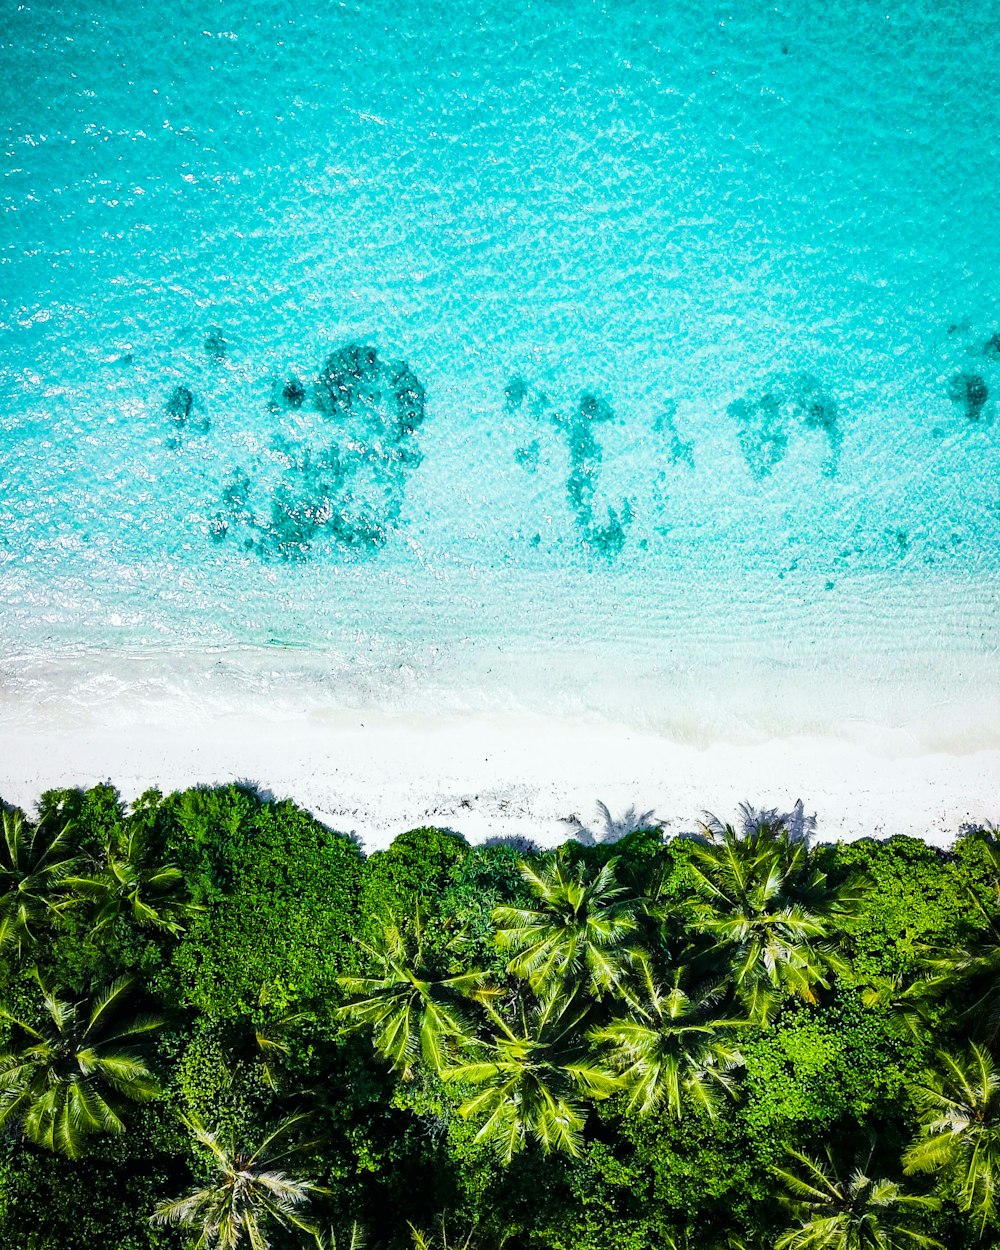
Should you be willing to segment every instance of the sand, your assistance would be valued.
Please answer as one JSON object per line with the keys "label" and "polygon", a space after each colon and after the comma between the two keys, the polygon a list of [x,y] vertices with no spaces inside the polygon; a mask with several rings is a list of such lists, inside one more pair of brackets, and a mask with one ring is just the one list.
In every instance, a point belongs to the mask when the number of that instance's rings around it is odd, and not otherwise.
{"label": "sand", "polygon": [[216,714],[195,722],[167,704],[140,723],[134,716],[4,718],[0,726],[0,796],[28,808],[46,788],[111,780],[129,801],[151,786],[166,790],[243,779],[278,797],[294,799],[337,830],[357,835],[368,850],[384,847],[400,832],[429,822],[459,831],[472,841],[522,835],[546,847],[569,836],[577,820],[600,837],[596,805],[601,800],[617,819],[630,807],[654,811],[669,834],[692,829],[705,809],[728,817],[742,801],[788,810],[799,798],[816,817],[819,840],[907,834],[946,846],[964,823],[1000,822],[1000,750],[930,754],[906,738],[883,734],[842,738],[790,737],[752,745],[721,742],[698,747],[608,723],[538,717],[461,715],[433,718],[362,713],[284,715]]}

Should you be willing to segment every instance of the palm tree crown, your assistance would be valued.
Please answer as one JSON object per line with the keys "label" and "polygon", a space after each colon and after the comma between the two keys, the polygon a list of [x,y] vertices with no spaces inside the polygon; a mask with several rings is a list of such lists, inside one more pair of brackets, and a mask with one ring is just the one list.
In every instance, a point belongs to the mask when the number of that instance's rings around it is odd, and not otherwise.
{"label": "palm tree crown", "polygon": [[42,1004],[49,1019],[46,1026],[38,1028],[5,1012],[6,1018],[27,1037],[27,1043],[19,1050],[0,1055],[0,1126],[20,1121],[29,1140],[73,1158],[80,1155],[85,1137],[92,1132],[122,1132],[125,1126],[116,1108],[121,1098],[145,1102],[158,1094],[157,1084],[135,1048],[140,1039],[159,1028],[162,1022],[150,1016],[136,1016],[123,1020],[118,1016],[132,982],[123,977],[107,987],[89,1003],[69,1002],[42,988]]}
{"label": "palm tree crown", "polygon": [[405,928],[391,919],[375,944],[359,943],[374,965],[374,974],[366,977],[342,976],[337,981],[353,998],[336,1013],[353,1029],[370,1028],[376,1050],[390,1061],[392,1068],[409,1080],[418,1055],[435,1071],[440,1071],[444,1062],[443,1049],[447,1038],[464,1036],[468,1026],[461,999],[476,992],[485,976],[476,970],[447,976],[431,969],[425,946],[423,923],[418,909],[412,928]]}
{"label": "palm tree crown", "polygon": [[0,838],[0,949],[9,945],[15,947],[19,956],[33,943],[43,922],[59,915],[54,895],[75,864],[69,841],[70,825],[54,831],[44,820],[31,827],[19,812],[11,813],[4,811],[2,815],[2,834]]}
{"label": "palm tree crown", "polygon": [[781,1199],[797,1223],[776,1241],[776,1250],[904,1250],[908,1247],[940,1247],[941,1243],[913,1229],[908,1218],[911,1212],[936,1206],[935,1200],[905,1194],[894,1181],[870,1179],[862,1167],[856,1167],[846,1180],[840,1177],[828,1150],[826,1161],[819,1161],[796,1151],[788,1151],[800,1166],[797,1172],[775,1169],[789,1191]]}
{"label": "palm tree crown", "polygon": [[293,1227],[318,1237],[315,1227],[302,1216],[301,1210],[318,1187],[310,1181],[290,1175],[276,1166],[302,1146],[295,1146],[276,1152],[271,1148],[306,1117],[299,1115],[284,1120],[254,1150],[239,1149],[232,1134],[223,1140],[196,1119],[184,1119],[197,1142],[209,1153],[215,1174],[212,1182],[180,1199],[159,1205],[151,1218],[154,1223],[187,1225],[198,1229],[195,1250],[235,1250],[246,1242],[252,1250],[267,1250],[269,1244],[264,1230],[270,1221],[284,1228]]}
{"label": "palm tree crown", "polygon": [[996,1211],[995,1191],[1000,1179],[1000,1076],[988,1051],[974,1043],[966,1052],[955,1055],[938,1051],[939,1070],[928,1072],[924,1082],[913,1090],[922,1122],[921,1133],[903,1158],[906,1173],[937,1171],[956,1185],[960,1209],[971,1212],[982,1230]]}
{"label": "palm tree crown", "polygon": [[687,968],[677,967],[666,986],[655,984],[648,974],[644,999],[634,1004],[632,1015],[591,1030],[589,1039],[598,1046],[611,1066],[620,1074],[621,1083],[629,1093],[628,1109],[645,1115],[664,1103],[678,1119],[689,1104],[715,1118],[719,1094],[733,1092],[732,1071],[744,1062],[735,1040],[736,1031],[748,1021],[721,1017],[718,1007],[722,987],[709,984],[684,987],[689,978]]}
{"label": "palm tree crown", "polygon": [[483,1086],[481,1092],[463,1101],[458,1110],[464,1118],[486,1115],[476,1139],[491,1142],[505,1165],[533,1139],[548,1153],[554,1150],[578,1155],[585,1121],[582,1098],[606,1098],[619,1087],[614,1074],[594,1062],[588,1052],[582,1024],[588,1008],[576,1008],[572,999],[552,996],[529,1006],[518,1002],[515,1022],[509,1024],[485,997],[482,1004],[497,1030],[484,1047],[488,1058],[451,1066],[441,1073],[445,1081]]}
{"label": "palm tree crown", "polygon": [[782,823],[756,822],[739,831],[714,821],[703,826],[707,840],[694,848],[690,861],[693,889],[693,927],[714,940],[719,953],[728,957],[736,992],[754,1020],[764,1021],[772,1014],[782,993],[791,993],[815,1003],[817,987],[828,988],[828,974],[845,966],[827,940],[834,931],[834,918],[856,897],[853,887],[833,889],[822,872],[811,864],[805,840],[793,838]]}
{"label": "palm tree crown", "polygon": [[94,874],[68,877],[64,883],[81,900],[94,906],[92,933],[99,933],[113,925],[119,915],[128,915],[139,927],[160,929],[175,934],[180,932],[183,921],[198,909],[183,896],[183,873],[176,867],[155,862],[151,856],[141,829],[131,829],[119,840],[109,839],[106,845],[104,862]]}
{"label": "palm tree crown", "polygon": [[582,861],[574,865],[562,850],[538,866],[525,862],[520,872],[539,900],[537,908],[497,907],[492,915],[500,927],[495,938],[500,947],[516,952],[509,965],[510,971],[528,980],[536,994],[544,994],[563,983],[581,983],[596,999],[621,988],[627,971],[641,959],[639,952],[624,945],[638,923],[615,879],[615,859],[610,860],[593,876]]}

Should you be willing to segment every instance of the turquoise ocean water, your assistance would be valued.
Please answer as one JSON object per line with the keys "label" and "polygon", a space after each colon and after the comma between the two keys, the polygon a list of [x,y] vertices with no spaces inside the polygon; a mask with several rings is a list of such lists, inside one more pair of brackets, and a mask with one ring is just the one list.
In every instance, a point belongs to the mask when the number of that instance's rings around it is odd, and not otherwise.
{"label": "turquoise ocean water", "polygon": [[182,690],[192,698],[280,697],[313,708],[530,710],[609,717],[704,742],[718,736],[904,726],[936,746],[1000,744],[1000,26],[989,6],[962,0],[708,3],[552,0],[529,3],[88,3],[5,5],[0,66],[5,174],[0,272],[0,633],[8,710]]}

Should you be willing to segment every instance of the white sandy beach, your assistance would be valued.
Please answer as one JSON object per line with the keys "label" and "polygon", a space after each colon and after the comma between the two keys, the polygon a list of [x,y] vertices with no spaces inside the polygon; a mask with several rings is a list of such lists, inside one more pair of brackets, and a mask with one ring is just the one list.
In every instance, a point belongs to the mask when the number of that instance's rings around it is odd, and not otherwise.
{"label": "white sandy beach", "polygon": [[3,724],[0,728],[0,796],[29,807],[45,788],[112,780],[127,800],[154,786],[164,789],[247,778],[278,797],[291,797],[338,830],[356,834],[369,850],[386,846],[400,831],[431,822],[460,831],[472,841],[519,834],[547,846],[566,839],[572,816],[596,829],[596,802],[601,799],[617,817],[631,805],[656,811],[670,833],[692,828],[705,808],[726,816],[743,800],[786,809],[801,797],[808,813],[816,813],[820,839],[909,834],[945,846],[964,822],[1000,822],[1000,751],[994,749],[960,754],[922,752],[903,736],[881,735],[878,743],[799,737],[753,745],[721,743],[703,749],[611,725],[538,718],[462,716],[434,719],[366,713],[329,716],[223,716],[195,723],[165,715],[158,723],[112,722],[107,716],[88,724]]}

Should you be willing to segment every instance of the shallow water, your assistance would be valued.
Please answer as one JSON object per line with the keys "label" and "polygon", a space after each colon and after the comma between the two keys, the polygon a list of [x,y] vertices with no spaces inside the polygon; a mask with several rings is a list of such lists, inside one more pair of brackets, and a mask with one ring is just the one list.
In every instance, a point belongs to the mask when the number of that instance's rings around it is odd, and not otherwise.
{"label": "shallow water", "polygon": [[987,6],[968,3],[601,4],[570,0],[479,6],[466,4],[152,4],[25,4],[7,15],[0,65],[7,170],[0,294],[0,618],[9,709],[206,691],[203,676],[226,670],[217,697],[425,711],[546,708],[652,726],[698,741],[740,733],[851,732],[858,723],[916,728],[929,743],[962,749],[1000,743],[1000,283],[998,29]]}

